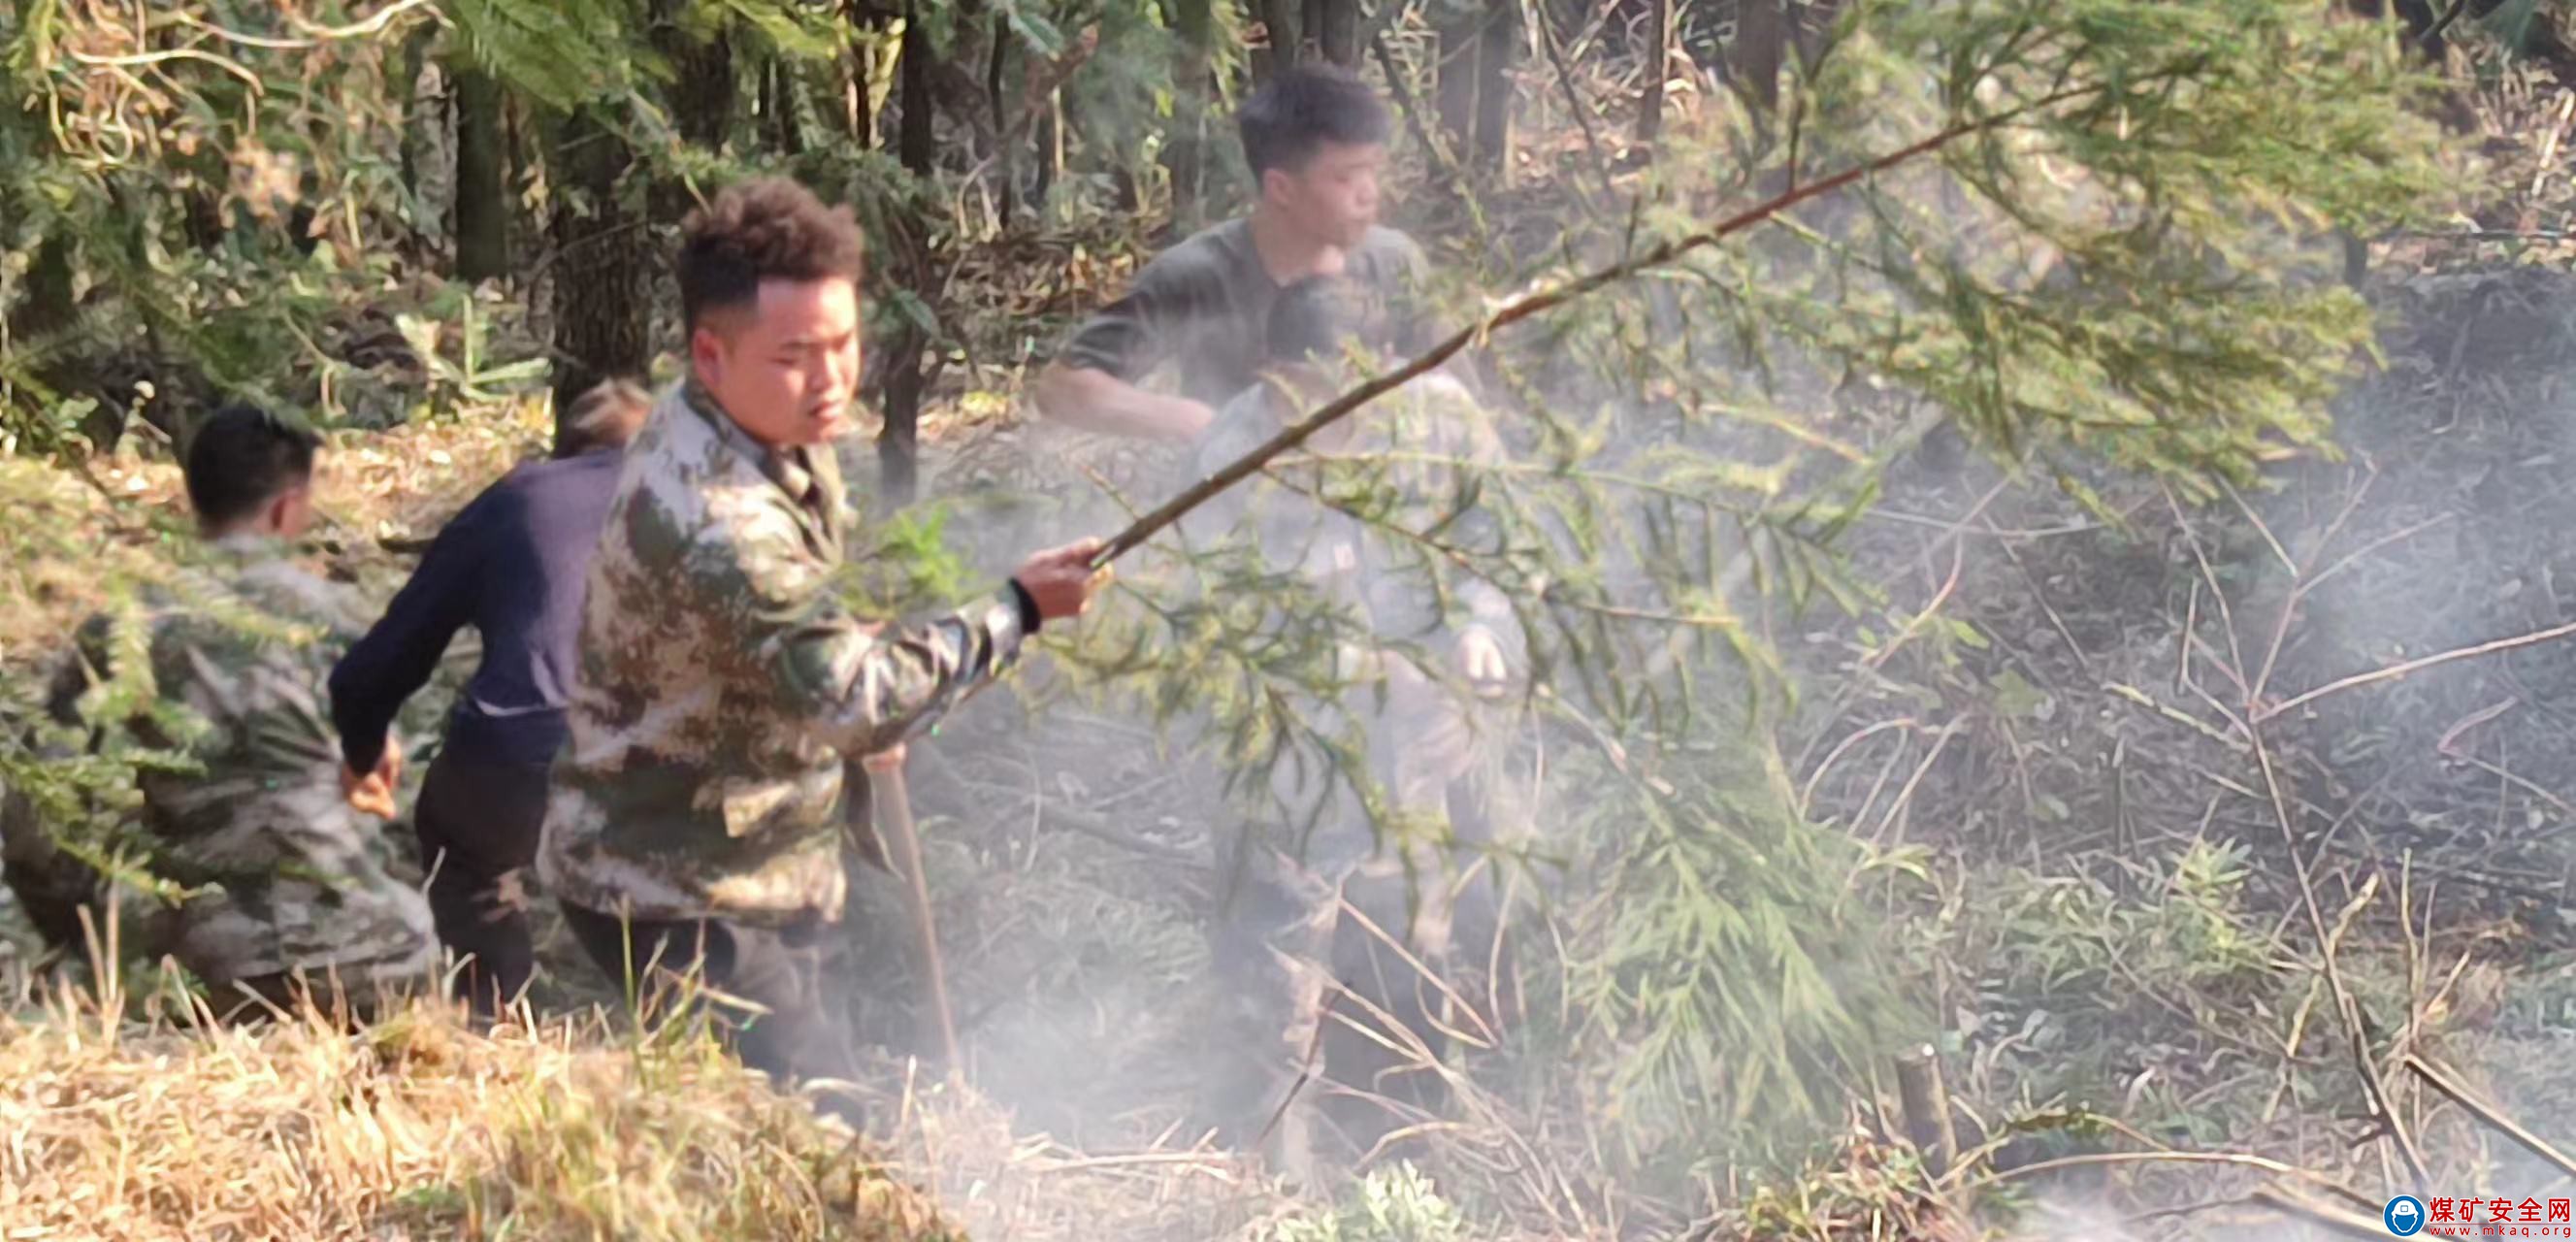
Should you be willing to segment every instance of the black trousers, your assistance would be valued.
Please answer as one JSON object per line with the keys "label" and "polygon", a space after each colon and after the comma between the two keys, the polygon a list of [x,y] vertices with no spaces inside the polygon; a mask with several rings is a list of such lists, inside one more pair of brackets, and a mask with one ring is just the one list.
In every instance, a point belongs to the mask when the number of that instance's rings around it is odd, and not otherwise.
{"label": "black trousers", "polygon": [[522,995],[534,970],[526,880],[537,850],[548,798],[549,764],[460,761],[444,751],[431,765],[415,810],[414,824],[430,879],[427,895],[440,941],[462,963],[454,981],[457,995],[468,1001],[476,1018],[487,1021]]}
{"label": "black trousers", "polygon": [[[615,982],[628,985],[643,1021],[670,1021],[682,1014],[688,986],[753,1003],[767,1012],[755,1013],[708,996],[706,1009],[717,1034],[741,1061],[786,1088],[817,1079],[856,1080],[858,1072],[849,1035],[836,1010],[822,996],[823,939],[839,926],[816,918],[776,927],[718,919],[678,922],[631,920],[566,904],[562,908],[568,925],[589,956]],[[865,1122],[856,1101],[835,1092],[823,1094],[818,1105],[860,1129]]]}

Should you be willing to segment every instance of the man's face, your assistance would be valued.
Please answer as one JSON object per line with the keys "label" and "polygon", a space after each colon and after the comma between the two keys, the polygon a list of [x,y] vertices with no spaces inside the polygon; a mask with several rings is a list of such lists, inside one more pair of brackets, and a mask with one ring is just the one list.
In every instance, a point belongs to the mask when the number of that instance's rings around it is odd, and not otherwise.
{"label": "man's face", "polygon": [[697,379],[746,433],[772,447],[824,444],[846,432],[861,370],[860,307],[854,282],[833,277],[814,281],[764,280],[753,306],[708,312],[692,335],[691,356]]}
{"label": "man's face", "polygon": [[1379,180],[1387,157],[1383,144],[1346,145],[1327,141],[1296,171],[1273,168],[1263,177],[1264,196],[1289,220],[1316,240],[1340,247],[1359,246],[1379,215]]}

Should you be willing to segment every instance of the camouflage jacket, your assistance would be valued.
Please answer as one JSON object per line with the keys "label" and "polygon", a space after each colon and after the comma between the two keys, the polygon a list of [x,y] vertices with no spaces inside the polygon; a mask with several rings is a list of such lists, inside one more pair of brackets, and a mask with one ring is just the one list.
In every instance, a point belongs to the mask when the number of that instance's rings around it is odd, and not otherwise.
{"label": "camouflage jacket", "polygon": [[997,674],[1016,654],[1023,635],[1018,605],[1005,594],[915,627],[883,632],[849,613],[835,591],[849,519],[837,465],[829,451],[774,452],[753,440],[692,383],[665,394],[632,445],[587,582],[578,683],[568,703],[569,747],[558,759],[537,871],[552,892],[577,907],[659,921],[720,917],[782,922],[809,913],[837,919],[843,904],[844,759],[889,748]]}
{"label": "camouflage jacket", "polygon": [[[425,977],[436,951],[431,916],[423,896],[394,875],[392,842],[374,821],[346,805],[339,783],[341,761],[325,700],[330,660],[364,629],[365,615],[352,595],[291,563],[272,540],[239,536],[215,544],[208,565],[144,592],[141,635],[155,697],[176,708],[177,737],[150,715],[129,722],[139,742],[183,751],[201,770],[140,775],[142,867],[152,875],[192,891],[148,933],[148,951],[169,954],[211,984],[296,971],[338,973],[354,997],[375,984]],[[97,879],[84,865],[37,836],[22,802],[8,814],[11,866],[55,873],[12,877],[12,886],[91,896]],[[92,674],[109,674],[122,644],[116,620],[102,614],[81,627],[77,653],[56,677],[48,708],[58,721],[75,722]]]}

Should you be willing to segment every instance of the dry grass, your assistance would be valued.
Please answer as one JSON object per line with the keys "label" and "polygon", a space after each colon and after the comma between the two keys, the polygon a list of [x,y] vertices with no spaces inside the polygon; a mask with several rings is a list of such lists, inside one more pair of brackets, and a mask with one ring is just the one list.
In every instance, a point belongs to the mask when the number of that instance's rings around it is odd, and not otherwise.
{"label": "dry grass", "polygon": [[[1117,1155],[1091,1155],[1015,1131],[1008,1115],[963,1085],[935,1083],[910,1064],[879,1060],[859,1087],[885,1145],[855,1138],[736,1065],[698,1031],[675,1031],[639,1042],[598,1012],[472,1033],[445,1007],[418,1004],[355,1034],[311,1014],[259,1026],[218,1028],[168,1018],[188,1011],[171,989],[102,1001],[66,987],[0,1022],[0,1239],[701,1238],[940,1240],[955,1238],[1202,1240],[1253,1236],[1298,1209],[1238,1156],[1158,1145]],[[946,1208],[914,1186],[935,1185]]]}
{"label": "dry grass", "polygon": [[470,1034],[440,1008],[416,1008],[354,1035],[312,1016],[253,1028],[203,1029],[109,1017],[115,1009],[64,994],[31,1019],[0,1018],[0,1216],[9,1239],[742,1238],[942,1239],[959,1236],[930,1202],[845,1135],[818,1123],[801,1101],[779,1095],[698,1039],[619,1048],[597,1020],[566,1019],[486,1038]]}

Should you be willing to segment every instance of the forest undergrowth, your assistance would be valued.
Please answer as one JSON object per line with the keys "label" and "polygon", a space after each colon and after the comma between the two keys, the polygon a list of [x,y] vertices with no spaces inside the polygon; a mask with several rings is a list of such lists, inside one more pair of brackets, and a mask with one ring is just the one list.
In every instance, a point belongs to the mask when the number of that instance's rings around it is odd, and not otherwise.
{"label": "forest undergrowth", "polygon": [[[1292,1186],[1196,1130],[1190,1103],[1227,990],[1206,952],[1227,835],[1248,831],[1244,772],[1279,719],[1229,703],[1176,710],[1113,674],[1223,626],[1158,594],[1191,566],[1141,558],[1096,642],[1051,638],[1033,667],[911,748],[964,1064],[953,1082],[909,1058],[927,1025],[895,882],[865,870],[837,983],[874,1056],[864,1140],[819,1125],[682,1032],[639,1042],[558,928],[543,926],[536,1012],[486,1038],[428,1006],[354,1036],[312,1021],[241,1033],[192,1030],[182,982],[139,963],[104,980],[34,957],[22,924],[0,916],[0,1218],[76,1236],[978,1237],[1361,1242],[1544,1238],[2277,1236],[2284,1219],[2348,1231],[2390,1193],[2546,1199],[2564,1191],[2576,962],[2566,831],[2576,823],[2576,562],[2563,546],[2576,441],[2566,139],[2570,93],[2511,66],[2448,88],[2479,140],[2459,218],[2371,234],[2361,289],[2376,325],[2329,410],[2296,399],[2329,369],[2218,351],[2259,397],[2240,410],[2208,376],[2165,394],[2220,435],[2088,371],[2135,419],[2090,425],[2056,373],[1987,391],[1955,376],[2014,348],[1921,327],[1941,295],[1993,295],[2000,321],[2075,291],[1984,269],[2062,257],[2165,278],[2071,191],[2032,210],[2068,244],[2013,252],[2014,218],[1913,235],[1906,204],[2002,201],[1971,159],[1799,217],[1687,272],[1810,335],[1771,358],[1721,346],[1693,303],[1640,295],[1581,328],[1477,343],[1469,365],[1527,412],[1535,451],[1487,495],[1552,521],[1587,515],[1596,455],[1651,475],[1656,433],[1725,449],[1668,476],[1745,510],[1769,582],[1757,590],[1649,564],[1629,581],[1513,579],[1533,612],[1558,606],[1561,687],[1516,719],[1499,776],[1536,843],[1516,864],[1537,892],[1450,1049],[1399,1040],[1397,1059],[1451,1084],[1450,1103],[1323,1185]],[[443,516],[547,436],[541,360],[563,334],[538,286],[380,280],[325,256],[263,331],[335,359],[272,394],[336,414],[311,557],[381,597]],[[1044,211],[943,254],[920,462],[959,586],[1041,536],[1112,527],[1171,482],[1169,456],[1031,425],[1022,409],[1031,362],[1145,251],[1139,215]],[[1607,216],[1620,191],[1662,186],[1661,216],[1753,198],[1769,145],[1733,181],[1606,151],[1637,119],[1564,101],[1632,97],[1634,65],[1582,55],[1518,82],[1525,127],[1499,189],[1455,194],[1459,152],[1432,150],[1401,176],[1410,219],[1479,295],[1697,223]],[[123,433],[86,456],[25,442],[0,455],[0,670],[21,687],[85,611],[166,568],[187,536],[149,376],[130,419],[90,398],[46,403],[48,434]],[[1675,132],[1746,136],[1722,91],[1676,76]],[[1866,46],[1827,64],[1813,101],[1911,79]],[[1848,157],[1925,105],[1896,86],[1883,115],[1819,117]],[[885,169],[818,144],[784,163],[867,196]],[[1870,336],[1807,313],[1836,295],[1916,371],[1857,378]],[[2261,304],[2286,358],[2358,322]],[[2177,212],[2220,238],[2192,262],[2245,255],[2240,213],[2185,197]],[[1908,1102],[1898,1067],[1925,1044],[1946,1073],[1947,1112]],[[1925,235],[1955,249],[1935,284],[1871,265]],[[474,653],[462,642],[404,727],[427,740]],[[1545,400],[1626,365],[1593,427]],[[1950,36],[1899,6],[1861,6],[1901,38]],[[1718,551],[1643,521],[1667,561]],[[2126,114],[2065,121],[2070,149],[2115,130]],[[1584,681],[1634,656],[1655,676]],[[851,477],[872,476],[873,448],[848,444]],[[918,288],[879,301],[902,328]],[[1667,715],[1665,693],[1722,705]]]}
{"label": "forest undergrowth", "polygon": [[[1837,1156],[1725,1188],[1735,1228],[1766,1236],[1921,1236],[1956,1202],[2090,1236],[2120,1212],[2209,1198],[2209,1168],[2105,1165],[2019,1175],[2050,1160],[2136,1151],[2238,1152],[2366,1182],[2379,1162],[2349,1119],[2359,1087],[2299,938],[2303,898],[2255,758],[2206,687],[2271,663],[2275,705],[2342,679],[2565,624],[2564,492],[2548,482],[2576,427],[2560,325],[2576,320],[2576,281],[2475,256],[2381,278],[2387,364],[2338,407],[2345,460],[2301,465],[2271,489],[2186,509],[2155,489],[2106,491],[2119,528],[2056,493],[1966,462],[1899,472],[1851,555],[1889,573],[1885,611],[1792,635],[1791,646],[1850,689],[1811,703],[1795,771],[1815,816],[1863,843],[1851,897],[1883,910],[1932,991],[1961,1147],[1987,1153],[1960,1193],[1934,1197],[1909,1149],[1894,1087],[1856,1100]],[[1023,709],[995,700],[946,728],[917,765],[943,932],[976,1088],[911,1083],[893,1167],[936,1189],[954,1219],[1024,1237],[1085,1236],[1083,1221],[1126,1220],[1121,1237],[1219,1237],[1269,1221],[1287,1237],[1487,1237],[1517,1216],[1530,1236],[1578,1236],[1534,1207],[1559,1194],[1613,1196],[1584,1176],[1582,1147],[1495,1159],[1506,1134],[1572,1139],[1502,1100],[1556,1052],[1508,1046],[1476,1067],[1498,1092],[1485,1132],[1379,1172],[1340,1209],[1297,1208],[1245,1160],[1177,1130],[1203,975],[1215,764],[1162,746],[1146,723],[1068,704]],[[2331,693],[2291,709],[2270,749],[2350,985],[2374,1022],[2544,1136],[2576,1086],[2562,1066],[2576,1027],[2576,912],[2563,900],[2575,731],[2553,691],[2569,676],[2566,649],[2543,641]],[[87,1149],[153,1134],[155,1107],[221,1116],[244,1064],[293,1080],[372,1047],[296,1026],[285,1037],[200,1037],[24,1008],[9,1047],[13,1130]],[[530,410],[354,436],[325,479],[326,555],[349,577],[388,584],[403,560],[382,546],[425,531],[491,473],[542,443],[543,420]],[[9,462],[28,530],[96,532],[79,556],[13,557],[13,653],[37,653],[84,608],[105,564],[147,568],[176,475],[147,451],[90,464],[93,478]],[[410,1135],[400,1183],[350,1200],[416,1222],[467,1210],[526,1162],[495,1149],[470,1177],[461,1151],[382,1119],[343,1112],[326,1122]],[[2541,1192],[2553,1174],[2441,1098],[2399,1083],[2445,1188]],[[882,881],[862,888],[866,945],[851,994],[863,1029],[901,1047],[917,1018],[896,892]],[[424,1011],[403,1026],[477,1059],[482,1092],[620,1037],[573,1020],[485,1042]],[[175,1066],[150,1100],[76,1111],[50,1084]],[[559,941],[541,1006],[606,1002]],[[422,1112],[503,1108],[491,1099],[432,1101],[442,1062],[404,1057]],[[966,417],[930,437],[937,464],[1010,424]],[[285,1209],[247,1199],[227,1209],[243,1226]],[[21,956],[7,962],[13,993],[34,1001]],[[193,1168],[225,1164],[210,1130]],[[883,1084],[921,1072],[888,1060]],[[2249,1163],[2216,1180],[2266,1178]]]}

